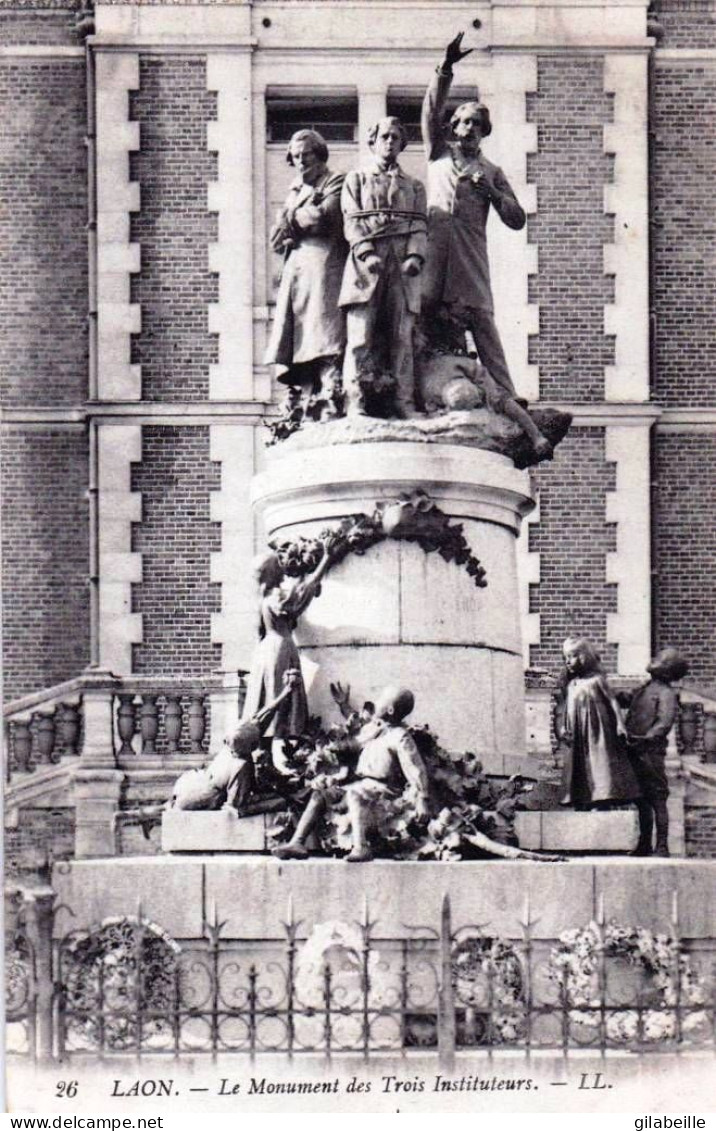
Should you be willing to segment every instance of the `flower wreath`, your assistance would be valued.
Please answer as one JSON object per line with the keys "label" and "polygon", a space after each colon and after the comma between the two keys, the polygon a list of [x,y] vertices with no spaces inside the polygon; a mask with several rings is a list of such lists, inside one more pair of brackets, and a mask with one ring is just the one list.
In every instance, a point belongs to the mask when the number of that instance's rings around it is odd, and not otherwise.
{"label": "flower wreath", "polygon": [[[524,1028],[526,1011],[522,965],[519,957],[513,946],[501,939],[488,936],[470,935],[455,943],[452,949],[452,975],[457,1001],[469,1010],[484,1010],[489,1008],[492,1039],[497,1041],[512,1042],[518,1039]],[[487,983],[487,994],[483,991]]]}
{"label": "flower wreath", "polygon": [[[694,970],[678,939],[670,935],[656,934],[642,927],[630,927],[611,921],[602,928],[595,921],[582,928],[564,932],[549,956],[548,975],[565,993],[571,1022],[595,1028],[601,1023],[603,1002],[600,995],[599,966],[601,956],[623,959],[649,976],[658,999],[653,1009],[607,1008],[603,1015],[607,1039],[616,1043],[629,1041],[654,1042],[689,1036],[694,1040],[708,1030],[708,1013],[693,1007],[704,1005],[707,995],[702,980]],[[685,1006],[680,1029],[676,1006]]]}

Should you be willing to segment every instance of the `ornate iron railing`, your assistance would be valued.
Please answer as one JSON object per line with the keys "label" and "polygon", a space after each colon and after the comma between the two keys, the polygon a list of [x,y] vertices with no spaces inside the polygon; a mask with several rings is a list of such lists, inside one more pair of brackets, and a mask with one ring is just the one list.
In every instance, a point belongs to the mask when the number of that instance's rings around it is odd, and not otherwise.
{"label": "ornate iron railing", "polygon": [[[358,920],[308,924],[296,918],[290,901],[280,935],[259,940],[225,937],[225,924],[214,907],[201,938],[177,941],[143,915],[106,921],[55,940],[51,964],[36,963],[32,955],[45,949],[16,916],[10,966],[8,1019],[14,1036],[9,1051],[65,1059],[79,1054],[157,1056],[281,1053],[291,1057],[316,1052],[330,1059],[345,1054],[406,1056],[414,1049],[436,1052],[442,1068],[450,1069],[458,1050],[479,1050],[489,1058],[507,1050],[528,1056],[540,1049],[569,1057],[579,1050],[606,1057],[612,1051],[648,1054],[716,1051],[716,1003],[714,951],[688,952],[678,936],[678,905],[675,893],[672,921],[663,935],[599,920],[551,941],[537,936],[528,901],[514,938],[496,936],[486,924],[452,928],[449,896],[444,899],[441,923],[435,927],[406,927],[402,938],[383,937],[366,904]],[[51,917],[46,917],[37,924],[52,932]]]}

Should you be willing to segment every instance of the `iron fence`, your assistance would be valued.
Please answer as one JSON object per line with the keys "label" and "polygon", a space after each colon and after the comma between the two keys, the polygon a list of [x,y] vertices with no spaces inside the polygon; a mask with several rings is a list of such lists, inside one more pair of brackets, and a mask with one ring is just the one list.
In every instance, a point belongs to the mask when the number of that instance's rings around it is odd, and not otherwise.
{"label": "iron fence", "polygon": [[43,994],[29,934],[18,920],[8,961],[9,1026],[24,1038],[10,1041],[10,1052],[38,1054],[37,1032],[49,1032],[43,1054],[61,1060],[82,1054],[109,1056],[257,1054],[261,1053],[343,1055],[409,1055],[411,1050],[434,1051],[449,1069],[458,1050],[481,1050],[489,1057],[506,1050],[529,1056],[538,1049],[570,1057],[577,1049],[604,1056],[612,1050],[644,1054],[716,1051],[716,1000],[713,952],[688,953],[678,936],[678,914],[665,935],[598,921],[551,941],[536,937],[528,906],[514,938],[494,936],[485,924],[453,929],[450,902],[446,895],[438,926],[405,928],[404,938],[383,938],[366,905],[357,922],[333,921],[311,926],[295,918],[291,900],[279,935],[258,940],[224,937],[224,924],[215,909],[200,939],[176,941],[143,914],[106,921],[92,928],[70,931],[52,946],[50,994]]}

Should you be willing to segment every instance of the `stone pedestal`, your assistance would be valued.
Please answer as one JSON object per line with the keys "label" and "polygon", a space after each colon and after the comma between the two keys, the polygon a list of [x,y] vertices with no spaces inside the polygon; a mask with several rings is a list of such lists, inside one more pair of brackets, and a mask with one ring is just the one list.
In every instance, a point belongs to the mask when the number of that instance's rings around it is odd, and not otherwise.
{"label": "stone pedestal", "polygon": [[78,858],[116,855],[116,834],[115,823],[124,774],[118,770],[79,767],[73,774],[72,782],[75,805],[76,824],[75,833],[75,855]]}
{"label": "stone pedestal", "polygon": [[266,816],[262,814],[240,818],[235,812],[223,809],[215,811],[184,811],[169,808],[162,816],[161,843],[163,852],[174,853],[207,852],[208,848],[217,853],[232,852],[255,853],[265,852],[267,848],[267,825]]}
{"label": "stone pedestal", "polygon": [[429,724],[447,750],[477,752],[490,773],[513,773],[525,763],[525,704],[515,547],[521,519],[533,506],[528,477],[503,455],[454,445],[407,442],[366,443],[278,453],[252,484],[252,501],[263,520],[267,539],[284,540],[315,535],[348,516],[372,513],[378,501],[397,500],[402,494],[422,489],[453,522],[462,524],[465,537],[486,570],[487,588],[477,588],[464,568],[410,542],[387,539],[361,556],[351,555],[329,572],[321,592],[301,619],[296,635],[302,656],[311,712],[328,721],[338,712],[330,696],[329,683],[336,680],[350,684],[355,705],[374,698],[386,683],[411,686],[417,698],[412,720]]}

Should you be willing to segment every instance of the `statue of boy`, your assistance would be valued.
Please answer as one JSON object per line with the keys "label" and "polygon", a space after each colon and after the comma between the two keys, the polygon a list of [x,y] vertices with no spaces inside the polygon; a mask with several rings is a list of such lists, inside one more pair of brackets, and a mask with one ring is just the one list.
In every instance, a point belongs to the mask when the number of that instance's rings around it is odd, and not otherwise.
{"label": "statue of boy", "polygon": [[638,801],[639,819],[639,840],[633,855],[647,856],[652,854],[652,833],[656,823],[656,839],[655,856],[669,857],[667,803],[669,788],[665,768],[668,735],[676,720],[678,707],[678,696],[670,684],[685,677],[689,669],[688,661],[675,649],[666,647],[652,660],[647,669],[651,676],[650,680],[635,692],[631,699],[626,720],[629,751],[643,797]]}
{"label": "statue of boy", "polygon": [[[453,113],[447,134],[442,120],[453,77],[453,66],[472,52],[461,48],[463,33],[459,34],[448,44],[445,55],[425,94],[421,126],[428,164],[428,247],[423,290],[423,312],[427,320],[444,315],[466,323],[472,334],[480,361],[507,394],[507,405],[512,411],[516,394],[495,321],[487,250],[486,227],[491,206],[504,224],[517,231],[523,228],[527,219],[503,171],[484,156],[480,143],[493,131],[488,108],[476,100],[460,104]],[[551,444],[535,427],[508,412],[527,431],[538,455],[551,455]]]}
{"label": "statue of boy", "polygon": [[407,143],[407,135],[398,118],[390,117],[379,120],[367,134],[374,158],[368,167],[347,174],[341,196],[345,235],[350,247],[338,303],[346,312],[346,349],[343,372],[347,414],[366,414],[365,387],[378,376],[389,374],[394,386],[394,415],[402,419],[415,415],[414,330],[420,307],[420,276],[426,253],[426,202],[424,184],[403,172],[397,159]]}
{"label": "statue of boy", "polygon": [[[407,689],[386,687],[375,704],[374,714],[346,744],[358,757],[352,774],[346,773],[347,783],[341,792],[350,817],[353,845],[346,859],[351,862],[364,862],[373,858],[368,842],[368,835],[373,827],[377,803],[399,797],[406,783],[413,792],[416,816],[427,817],[429,785],[426,769],[413,739],[402,724],[415,705],[413,693]],[[302,859],[308,856],[304,843],[329,804],[336,800],[333,789],[314,791],[290,841],[273,849],[274,855],[284,859]]]}
{"label": "statue of boy", "polygon": [[343,236],[340,200],[344,174],[334,174],[327,166],[328,148],[322,136],[314,130],[300,130],[290,138],[286,159],[298,172],[270,234],[271,248],[285,256],[273,326],[265,358],[266,364],[276,363],[279,368],[279,382],[304,390],[304,410],[319,397],[321,419],[336,415],[336,401],[340,393],[341,360],[345,341],[344,314],[337,306],[347,249]]}

